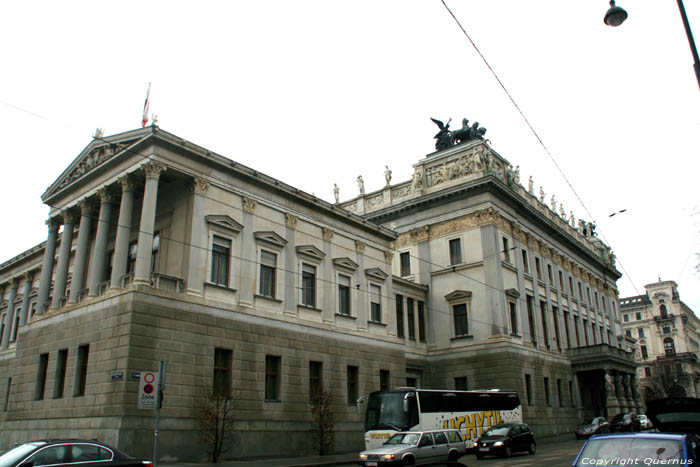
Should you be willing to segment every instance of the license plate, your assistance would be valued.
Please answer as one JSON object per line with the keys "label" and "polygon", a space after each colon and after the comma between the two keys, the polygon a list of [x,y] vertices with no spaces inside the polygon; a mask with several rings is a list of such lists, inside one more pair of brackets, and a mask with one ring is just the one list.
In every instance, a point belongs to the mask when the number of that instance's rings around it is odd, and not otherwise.
{"label": "license plate", "polygon": [[479,448],[479,451],[489,451],[489,448]]}
{"label": "license plate", "polygon": [[377,462],[367,462],[365,463],[366,467],[376,467],[378,465]]}

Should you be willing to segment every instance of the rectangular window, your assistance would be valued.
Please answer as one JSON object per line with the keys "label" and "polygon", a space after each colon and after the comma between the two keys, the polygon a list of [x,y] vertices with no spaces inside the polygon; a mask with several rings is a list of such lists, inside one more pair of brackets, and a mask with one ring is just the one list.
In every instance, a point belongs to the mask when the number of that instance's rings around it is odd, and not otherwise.
{"label": "rectangular window", "polygon": [[402,338],[404,337],[404,323],[403,300],[403,296],[398,294],[396,296],[396,313],[397,333],[397,337]]}
{"label": "rectangular window", "polygon": [[575,316],[574,321],[574,330],[576,338],[576,343],[577,347],[581,347],[580,335],[579,326],[579,318]]}
{"label": "rectangular window", "polygon": [[636,320],[640,320],[642,319],[642,315],[641,312],[636,312]]}
{"label": "rectangular window", "polygon": [[137,252],[137,242],[132,242],[129,246],[128,256],[127,261],[127,273],[134,273],[134,269],[136,260]]}
{"label": "rectangular window", "polygon": [[359,396],[359,370],[357,366],[352,366],[348,365],[347,368],[347,399],[348,405],[355,405],[356,402]]}
{"label": "rectangular window", "polygon": [[231,384],[232,362],[232,350],[229,349],[215,348],[213,375],[213,394],[217,396],[230,397],[231,395]]}
{"label": "rectangular window", "polygon": [[75,382],[73,394],[74,397],[84,396],[86,391],[87,373],[88,367],[89,345],[85,344],[78,347]]}
{"label": "rectangular window", "polygon": [[562,348],[561,340],[560,335],[559,328],[559,324],[558,307],[554,306],[552,308],[553,323],[555,335],[555,339],[557,347],[557,349],[561,350]]}
{"label": "rectangular window", "polygon": [[562,380],[557,378],[556,382],[557,386],[557,401],[556,406],[558,407],[562,407],[563,405]]}
{"label": "rectangular window", "polygon": [[40,400],[44,398],[45,384],[46,384],[48,363],[49,359],[49,354],[45,353],[40,355],[38,371],[37,376],[37,383],[35,393],[35,399]]}
{"label": "rectangular window", "polygon": [[260,295],[273,298],[275,297],[276,268],[276,261],[277,255],[268,251],[262,250],[261,252],[260,275],[260,286],[259,291]]}
{"label": "rectangular window", "polygon": [[322,391],[322,362],[314,361],[309,361],[309,397],[312,402],[321,395]]}
{"label": "rectangular window", "polygon": [[228,282],[229,261],[231,244],[230,240],[225,239],[220,237],[214,236],[213,239],[211,257],[211,275],[210,279],[211,283],[224,286],[228,286]]}
{"label": "rectangular window", "polygon": [[20,307],[15,310],[15,318],[14,323],[12,328],[12,332],[10,338],[10,342],[16,342],[18,331],[20,321],[21,307]]}
{"label": "rectangular window", "polygon": [[571,407],[575,407],[575,402],[573,386],[573,381],[568,381],[569,392]]}
{"label": "rectangular window", "polygon": [[525,377],[526,401],[528,406],[532,406],[533,404],[532,384],[531,379],[531,375],[527,374],[526,373]]}
{"label": "rectangular window", "polygon": [[644,367],[644,371],[645,377],[651,377],[651,368],[649,367]]}
{"label": "rectangular window", "polygon": [[582,326],[583,324],[583,328],[582,331],[584,336],[585,344],[587,347],[589,344],[589,338],[588,327],[588,323],[586,319],[583,319]]}
{"label": "rectangular window", "polygon": [[547,265],[548,271],[548,277],[550,285],[554,285],[553,282],[553,272],[551,264],[549,264]]}
{"label": "rectangular window", "polygon": [[[7,316],[7,314],[5,313],[1,315],[0,316],[0,341],[1,341],[3,336],[4,336],[6,326],[5,323]],[[1,296],[0,298],[1,300]]]}
{"label": "rectangular window", "polygon": [[642,358],[643,359],[645,360],[648,359],[648,354],[647,347],[643,345],[641,346],[640,346]]}
{"label": "rectangular window", "polygon": [[410,340],[416,340],[415,331],[415,319],[414,302],[414,298],[407,297],[407,316],[408,332],[408,336]]}
{"label": "rectangular window", "polygon": [[527,295],[526,300],[527,309],[528,315],[529,327],[530,335],[530,339],[533,344],[537,345],[537,338],[535,317],[534,306],[534,297]]}
{"label": "rectangular window", "polygon": [[417,304],[418,308],[418,336],[420,342],[426,342],[425,331],[425,317],[424,302],[418,300]]}
{"label": "rectangular window", "polygon": [[454,324],[455,336],[467,336],[469,331],[468,327],[467,304],[458,304],[453,306],[453,314]]}
{"label": "rectangular window", "polygon": [[351,281],[349,276],[339,274],[338,277],[338,313],[346,316],[350,316],[351,311],[350,304],[350,283]]}
{"label": "rectangular window", "polygon": [[548,331],[549,333],[547,314],[547,303],[544,301],[540,301],[541,316],[543,327],[543,337],[545,345],[549,350],[550,347],[549,336]]}
{"label": "rectangular window", "polygon": [[564,280],[562,270],[558,271],[559,280],[560,288],[564,294]]}
{"label": "rectangular window", "polygon": [[468,390],[467,376],[462,376],[460,377],[455,377],[454,380],[454,389],[457,390]]}
{"label": "rectangular window", "polygon": [[409,252],[400,253],[400,271],[401,277],[403,277],[411,275],[410,254]]}
{"label": "rectangular window", "polygon": [[639,338],[643,338],[645,337],[644,333],[644,329],[643,328],[639,328],[638,330],[638,334]]}
{"label": "rectangular window", "polygon": [[390,371],[388,370],[380,370],[380,390],[385,390],[390,389]]}
{"label": "rectangular window", "polygon": [[160,237],[160,233],[155,233],[153,238],[152,249],[151,257],[150,272],[158,272],[158,263],[159,257],[158,253],[159,251]]}
{"label": "rectangular window", "polygon": [[64,389],[66,372],[68,352],[68,349],[62,349],[58,351],[57,360],[57,364],[56,368],[53,398],[62,398],[64,394]]}
{"label": "rectangular window", "polygon": [[572,347],[572,343],[570,333],[570,315],[568,311],[564,311],[564,319],[565,331],[567,349]]}
{"label": "rectangular window", "polygon": [[3,411],[7,412],[9,407],[9,401],[12,379],[13,378],[9,377],[7,383],[5,398],[4,403],[4,407]]}
{"label": "rectangular window", "polygon": [[509,240],[507,237],[502,237],[503,248],[504,260],[505,262],[510,263],[511,261],[510,251]]}
{"label": "rectangular window", "polygon": [[457,238],[449,241],[449,245],[450,265],[454,265],[462,263],[461,244],[461,239]]}
{"label": "rectangular window", "polygon": [[542,275],[541,262],[539,257],[536,257],[535,260],[536,269],[537,277],[540,281],[542,279]]}
{"label": "rectangular window", "polygon": [[629,322],[630,318],[629,320],[629,315],[627,314],[623,314],[623,318],[624,322]]}
{"label": "rectangular window", "polygon": [[626,329],[625,332],[626,336],[631,337],[632,337],[632,333],[631,329]]}
{"label": "rectangular window", "polygon": [[510,316],[511,328],[511,334],[514,335],[518,335],[518,323],[516,305],[514,302],[508,302]]}
{"label": "rectangular window", "polygon": [[522,252],[523,269],[526,274],[530,274],[530,266],[529,264],[527,250],[523,249]]}
{"label": "rectangular window", "polygon": [[572,277],[569,277],[569,292],[573,297],[574,291],[573,282]]}
{"label": "rectangular window", "polygon": [[312,307],[316,307],[316,267],[302,262],[302,305]]}
{"label": "rectangular window", "polygon": [[374,284],[370,284],[370,320],[377,323],[381,322],[381,287]]}
{"label": "rectangular window", "polygon": [[266,355],[265,362],[265,401],[280,401],[280,381],[281,357],[277,356]]}
{"label": "rectangular window", "polygon": [[549,379],[548,377],[544,377],[544,386],[545,402],[547,407],[551,406],[550,390],[549,385]]}

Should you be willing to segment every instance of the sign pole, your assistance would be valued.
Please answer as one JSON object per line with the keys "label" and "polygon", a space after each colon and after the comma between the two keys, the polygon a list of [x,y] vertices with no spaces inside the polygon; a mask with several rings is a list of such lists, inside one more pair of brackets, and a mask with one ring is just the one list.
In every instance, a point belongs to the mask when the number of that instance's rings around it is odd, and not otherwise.
{"label": "sign pole", "polygon": [[157,391],[156,398],[156,417],[155,421],[154,444],[153,466],[157,467],[158,461],[158,445],[159,431],[160,411],[160,407],[162,404],[162,399],[165,376],[166,366],[166,362],[161,360],[159,366],[159,374]]}

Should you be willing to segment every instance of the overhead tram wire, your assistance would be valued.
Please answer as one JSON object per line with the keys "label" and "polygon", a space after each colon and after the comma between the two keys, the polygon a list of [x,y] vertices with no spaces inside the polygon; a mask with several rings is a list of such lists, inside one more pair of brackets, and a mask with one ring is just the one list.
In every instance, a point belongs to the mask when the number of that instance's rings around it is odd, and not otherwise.
{"label": "overhead tram wire", "polygon": [[[452,17],[464,35],[476,51],[488,69],[494,77],[511,102],[539,143],[551,160],[585,211],[591,219],[595,219],[569,180],[560,166],[522,110],[490,64],[457,18],[445,2],[445,0],[440,0],[443,5]],[[634,282],[623,266],[622,262],[618,259],[620,267],[634,288],[636,293],[639,294],[639,290]],[[599,227],[600,234],[607,244],[609,243],[601,229]]]}
{"label": "overhead tram wire", "polygon": [[[33,116],[47,121],[54,124],[64,126],[78,133],[85,135],[86,133],[69,125],[57,122],[30,111],[25,110],[13,105],[0,101],[0,103]],[[469,280],[496,291],[500,293],[505,293],[505,290],[481,281],[463,274],[455,270],[454,273]],[[200,249],[210,253],[212,250],[206,247],[191,244],[184,241],[167,237],[161,236],[164,239],[187,246]],[[144,160],[161,162],[147,155],[139,152],[128,147],[122,147],[121,150],[143,158]],[[205,194],[201,196],[218,203],[228,208],[242,212],[241,208],[211,197]],[[438,265],[421,258],[411,255],[411,256],[419,261],[426,262],[432,266],[438,267],[442,269],[453,269],[452,265],[448,266]],[[425,309],[438,313],[443,313],[447,315],[452,315],[451,311],[447,311],[433,307],[429,307],[425,302]],[[479,321],[470,317],[469,322],[485,326],[491,326],[492,323]],[[244,261],[251,262],[256,265],[260,264],[256,261],[232,255],[230,257]],[[114,143],[103,137],[90,136],[94,139],[109,144]],[[300,272],[277,267],[278,270],[301,276]],[[285,225],[276,220],[259,216],[259,217],[279,226]],[[337,282],[327,281],[317,277],[318,282],[328,283],[332,286],[337,286]],[[500,251],[476,261],[482,261],[503,253],[504,252]],[[521,303],[521,306],[527,306],[525,298],[517,298],[516,300]],[[389,301],[395,301],[395,297],[381,295]],[[522,328],[521,333],[523,337],[531,335]],[[98,217],[91,216],[91,219],[97,222],[101,222]],[[369,295],[369,290],[363,290],[358,288],[357,290]],[[339,246],[350,252],[355,251],[350,248]],[[323,240],[318,236],[311,235],[314,239]],[[245,277],[252,280],[256,278],[258,274],[254,277]],[[554,336],[550,336],[550,340],[554,340]],[[143,231],[137,230],[140,234]],[[516,249],[514,247],[509,250]]]}

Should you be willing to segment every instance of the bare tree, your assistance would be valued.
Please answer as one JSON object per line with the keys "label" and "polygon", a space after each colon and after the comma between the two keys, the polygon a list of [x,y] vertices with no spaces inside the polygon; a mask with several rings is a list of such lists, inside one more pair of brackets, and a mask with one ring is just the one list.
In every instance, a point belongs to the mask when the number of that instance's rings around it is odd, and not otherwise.
{"label": "bare tree", "polygon": [[215,463],[227,452],[233,447],[234,439],[234,433],[233,429],[234,419],[234,404],[232,396],[220,395],[212,391],[206,396],[206,402],[202,410],[200,420],[200,438],[204,445],[207,451],[209,461]]}
{"label": "bare tree", "polygon": [[334,443],[334,414],[332,409],[330,396],[326,390],[322,388],[319,392],[313,399],[311,403],[312,425],[310,432],[314,448],[318,451],[319,455],[324,455],[332,452]]}

